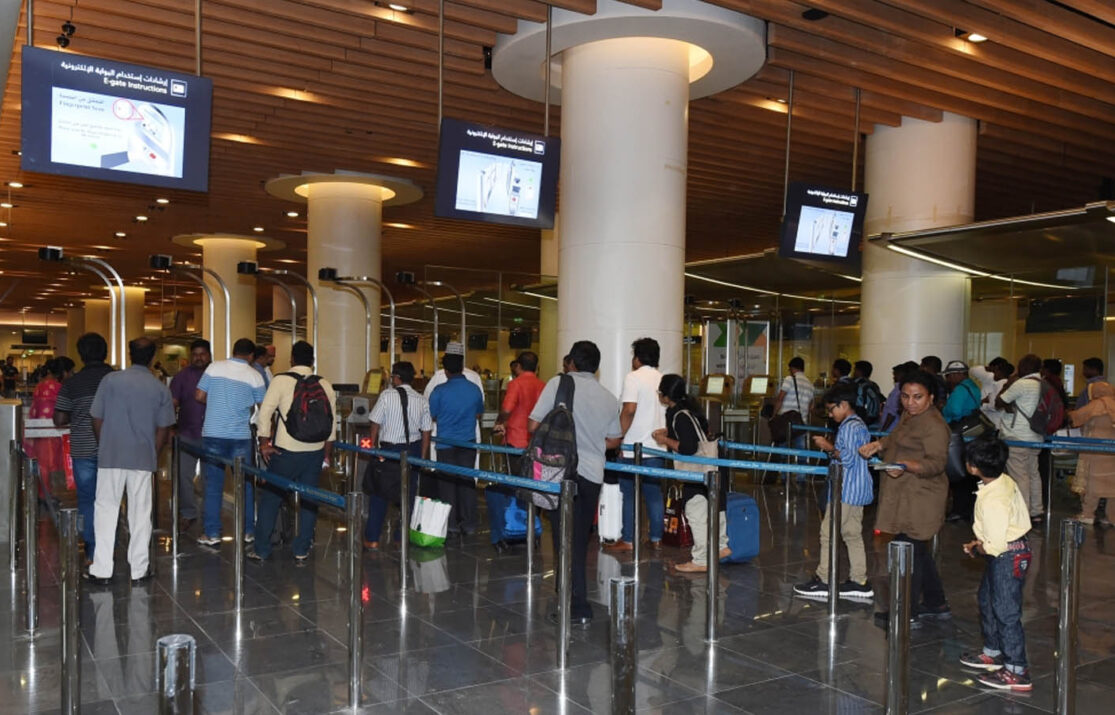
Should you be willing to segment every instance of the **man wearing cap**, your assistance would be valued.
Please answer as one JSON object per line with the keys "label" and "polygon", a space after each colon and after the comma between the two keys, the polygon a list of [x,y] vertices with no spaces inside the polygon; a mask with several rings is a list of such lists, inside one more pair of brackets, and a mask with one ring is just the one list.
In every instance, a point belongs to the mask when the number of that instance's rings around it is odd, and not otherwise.
{"label": "man wearing cap", "polygon": [[[444,369],[438,369],[433,376],[428,379],[422,393],[428,402],[434,389],[447,382],[448,378]],[[479,374],[470,368],[464,366],[462,373],[467,380],[478,387],[483,395],[483,383]],[[457,341],[449,341],[446,346],[445,355],[455,354],[462,357],[462,365],[465,352],[463,344]],[[430,459],[436,459],[437,449],[431,440],[430,453]],[[474,441],[479,443],[481,438],[480,426],[477,424]],[[435,423],[432,435],[435,439],[438,433]],[[475,468],[479,468],[479,459],[478,454],[474,464]]]}
{"label": "man wearing cap", "polygon": [[982,397],[980,387],[969,376],[969,366],[962,361],[954,360],[948,363],[943,372],[948,392],[948,397],[942,412],[945,421],[951,425],[968,416],[979,408]]}
{"label": "man wearing cap", "polygon": [[[480,419],[484,410],[483,390],[463,375],[464,365],[463,346],[459,343],[450,342],[442,359],[444,381],[430,390],[429,408],[439,436],[460,442],[471,442],[477,439]],[[473,480],[446,473],[438,480],[439,498],[452,506],[447,532],[469,535],[477,531],[477,493]],[[476,449],[443,444],[437,451],[437,461],[459,466],[474,467],[478,456]]]}

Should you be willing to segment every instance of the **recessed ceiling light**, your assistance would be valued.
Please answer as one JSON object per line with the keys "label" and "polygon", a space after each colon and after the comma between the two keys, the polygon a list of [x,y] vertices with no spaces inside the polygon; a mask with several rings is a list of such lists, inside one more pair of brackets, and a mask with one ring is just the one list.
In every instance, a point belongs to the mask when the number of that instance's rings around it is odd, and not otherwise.
{"label": "recessed ceiling light", "polygon": [[782,104],[786,104],[787,100],[783,98],[779,97],[767,97],[768,100],[771,101]]}
{"label": "recessed ceiling light", "polygon": [[1115,215],[1110,215],[1112,216],[1107,216],[1106,219],[1110,222],[1115,223]]}
{"label": "recessed ceiling light", "polygon": [[7,185],[11,188],[17,189],[25,187],[23,183],[16,181],[10,181]]}
{"label": "recessed ceiling light", "polygon": [[126,232],[121,231],[117,231],[114,235],[118,238],[124,238],[127,236]]}
{"label": "recessed ceiling light", "polygon": [[279,263],[290,264],[298,264],[299,262],[298,260],[292,259],[278,259],[275,261]]}
{"label": "recessed ceiling light", "polygon": [[139,215],[135,216],[135,221],[140,222],[146,222],[148,219],[148,217],[144,215]]}
{"label": "recessed ceiling light", "polygon": [[166,198],[156,198],[155,200],[157,204],[164,205],[170,204],[170,200]]}
{"label": "recessed ceiling light", "polygon": [[395,222],[384,223],[384,227],[403,229],[413,229],[417,227],[412,224]]}
{"label": "recessed ceiling light", "polygon": [[969,32],[960,28],[954,28],[954,35],[958,38],[965,40],[971,43],[981,43],[987,41],[988,37],[975,32]]}
{"label": "recessed ceiling light", "polygon": [[423,168],[424,164],[415,160],[399,157],[374,157],[375,161],[401,166],[415,168]]}
{"label": "recessed ceiling light", "polygon": [[7,227],[8,225],[8,223],[6,222],[0,221],[0,227]]}
{"label": "recessed ceiling light", "polygon": [[13,203],[7,202],[0,202],[0,208],[5,209],[10,209],[14,207]]}
{"label": "recessed ceiling light", "polygon": [[288,211],[284,214],[289,218],[295,218],[299,217],[299,212],[295,211],[291,210],[293,211]]}
{"label": "recessed ceiling light", "polygon": [[408,6],[401,3],[377,0],[373,3],[377,6],[387,8],[397,12],[409,13],[413,12]]}
{"label": "recessed ceiling light", "polygon": [[252,228],[253,232],[261,233],[266,229],[262,226],[255,226]]}

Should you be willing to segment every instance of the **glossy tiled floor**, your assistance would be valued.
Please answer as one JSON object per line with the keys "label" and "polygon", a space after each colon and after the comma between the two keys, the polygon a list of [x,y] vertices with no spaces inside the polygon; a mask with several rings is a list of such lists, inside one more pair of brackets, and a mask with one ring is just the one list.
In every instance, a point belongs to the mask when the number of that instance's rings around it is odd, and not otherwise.
{"label": "glossy tiled floor", "polygon": [[[243,611],[232,611],[231,544],[214,554],[187,542],[175,569],[160,540],[156,581],[140,588],[123,581],[109,590],[84,589],[81,598],[83,713],[155,713],[154,640],[168,633],[189,633],[198,639],[198,711],[209,713],[322,713],[340,711],[347,700],[343,537],[332,520],[321,520],[313,559],[297,567],[282,548],[271,563],[247,563]],[[811,487],[795,487],[788,502],[778,487],[765,487],[763,552],[753,564],[728,567],[721,572],[720,642],[710,650],[704,642],[705,579],[674,574],[668,566],[686,555],[669,549],[640,564],[637,699],[641,711],[659,713],[881,713],[885,694],[885,633],[873,624],[871,605],[842,604],[836,643],[831,649],[823,605],[792,598],[790,585],[807,577],[814,565],[819,517]],[[366,713],[608,713],[610,692],[606,606],[598,606],[592,627],[575,633],[566,674],[556,671],[555,630],[545,619],[553,605],[552,554],[544,546],[540,579],[529,585],[523,577],[525,550],[496,558],[483,534],[411,563],[412,586],[402,610],[396,549],[365,556],[365,654],[362,672]],[[967,527],[947,524],[941,536],[939,563],[956,618],[912,633],[911,710],[955,713],[1052,713],[1059,558],[1045,532],[1034,532],[1035,564],[1026,588],[1025,621],[1035,687],[1033,694],[1004,696],[982,690],[956,659],[961,650],[979,645],[975,597],[982,566],[960,554]],[[41,627],[32,641],[24,633],[22,574],[0,585],[0,637],[12,646],[0,649],[0,713],[50,712],[60,704],[57,557],[53,525],[40,522]],[[1078,713],[1111,713],[1115,690],[1115,531],[1090,530],[1083,554]],[[589,567],[597,582],[632,569],[630,556],[618,558],[592,550]],[[885,586],[883,542],[876,538],[869,548],[876,591]],[[1059,515],[1069,512],[1070,497],[1058,494]],[[603,603],[604,587],[593,585],[593,599]]]}

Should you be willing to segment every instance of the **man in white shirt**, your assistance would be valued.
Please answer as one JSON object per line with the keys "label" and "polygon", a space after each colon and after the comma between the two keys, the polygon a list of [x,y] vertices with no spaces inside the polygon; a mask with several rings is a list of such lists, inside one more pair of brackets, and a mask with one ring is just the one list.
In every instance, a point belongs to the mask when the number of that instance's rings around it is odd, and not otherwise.
{"label": "man in white shirt", "polygon": [[[641,444],[646,448],[661,449],[651,435],[656,430],[665,427],[665,408],[657,396],[662,374],[658,369],[660,354],[660,345],[653,338],[640,338],[632,344],[632,371],[625,377],[621,395],[620,427],[625,436],[624,443]],[[642,489],[649,526],[649,543],[652,550],[659,552],[664,529],[664,503],[658,479],[643,477]],[[623,523],[621,539],[605,547],[619,551],[632,550],[634,541],[638,536],[639,525],[634,523],[634,475],[619,475],[619,482],[623,497]],[[646,455],[641,461],[644,466],[665,468],[665,459]],[[634,451],[624,450],[623,461],[633,463]]]}
{"label": "man in white shirt", "polygon": [[[814,395],[814,388],[811,381],[804,373],[804,360],[800,357],[793,357],[788,364],[790,374],[785,377],[781,383],[780,390],[775,399],[774,414],[779,415],[794,411],[798,412],[805,424],[809,423],[810,411]],[[799,449],[805,449],[805,432],[801,431],[794,439],[790,446]]]}
{"label": "man in white shirt", "polygon": [[1045,436],[1033,431],[1029,419],[1037,409],[1041,395],[1040,371],[1042,366],[1041,358],[1033,354],[1027,354],[1018,361],[1018,376],[1010,380],[996,399],[996,406],[1005,412],[1002,421],[1001,436],[1008,441],[1034,442],[1036,447],[1030,448],[1010,446],[1006,473],[1015,479],[1032,519],[1042,514],[1041,482],[1038,464],[1038,455]]}
{"label": "man in white shirt", "polygon": [[997,408],[995,403],[996,399],[1006,384],[1007,380],[1014,372],[1014,366],[1001,357],[996,357],[985,366],[973,366],[969,375],[979,384],[981,391],[981,411],[997,428],[1001,427],[1003,413]]}

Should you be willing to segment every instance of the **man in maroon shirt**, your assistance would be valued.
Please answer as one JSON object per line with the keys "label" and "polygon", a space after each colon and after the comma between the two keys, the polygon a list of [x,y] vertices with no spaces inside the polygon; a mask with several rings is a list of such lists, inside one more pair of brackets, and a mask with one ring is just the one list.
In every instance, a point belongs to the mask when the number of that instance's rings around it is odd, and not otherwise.
{"label": "man in maroon shirt", "polygon": [[[171,383],[170,389],[178,415],[177,428],[180,439],[200,445],[206,405],[196,400],[195,396],[197,385],[212,359],[209,341],[199,339],[190,344],[190,364],[176,374]],[[184,450],[180,450],[179,463],[179,508],[180,530],[185,533],[197,520],[199,516],[193,481],[197,472],[198,457]]]}
{"label": "man in maroon shirt", "polygon": [[[493,432],[504,437],[504,444],[514,447],[525,448],[530,440],[527,425],[529,415],[546,384],[536,376],[538,357],[534,352],[527,351],[519,354],[517,360],[519,371],[508,385]],[[503,536],[504,514],[508,501],[515,498],[509,491],[493,485],[485,489],[493,548],[500,553],[509,547]],[[511,457],[512,474],[519,474],[519,457]]]}

